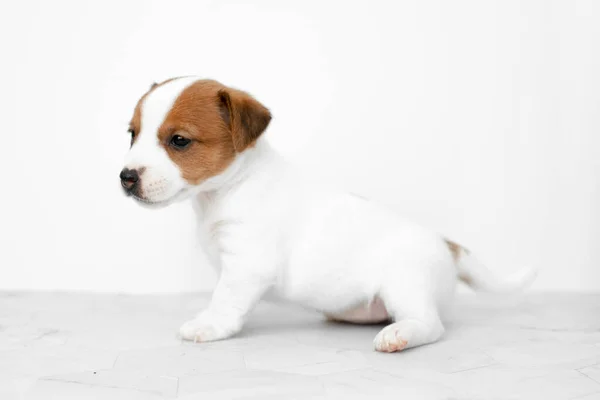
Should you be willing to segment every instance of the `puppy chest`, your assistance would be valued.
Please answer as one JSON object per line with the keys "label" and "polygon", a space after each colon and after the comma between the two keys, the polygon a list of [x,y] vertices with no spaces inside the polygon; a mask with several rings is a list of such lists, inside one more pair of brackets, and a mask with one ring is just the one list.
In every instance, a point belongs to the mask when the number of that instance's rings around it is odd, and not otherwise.
{"label": "puppy chest", "polygon": [[220,264],[220,258],[222,253],[227,250],[228,235],[227,228],[228,224],[223,221],[205,221],[199,225],[199,237],[202,248],[213,264]]}

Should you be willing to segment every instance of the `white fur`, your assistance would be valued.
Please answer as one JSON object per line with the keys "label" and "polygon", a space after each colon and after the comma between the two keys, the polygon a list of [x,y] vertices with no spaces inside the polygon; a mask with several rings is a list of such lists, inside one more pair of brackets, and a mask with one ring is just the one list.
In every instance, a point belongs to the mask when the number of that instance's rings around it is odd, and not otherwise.
{"label": "white fur", "polygon": [[[396,351],[432,342],[440,338],[444,331],[439,315],[452,298],[457,277],[457,266],[443,238],[364,199],[336,191],[305,176],[282,159],[262,137],[251,147],[241,153],[225,171],[193,188],[184,183],[180,173],[152,138],[179,90],[183,90],[187,81],[159,88],[145,100],[143,112],[143,136],[132,150],[132,160],[150,170],[164,189],[152,201],[170,202],[174,198],[191,197],[202,233],[202,244],[212,263],[221,273],[209,306],[180,328],[180,335],[187,340],[209,341],[227,338],[241,329],[247,315],[267,290],[273,289],[284,298],[344,319],[357,308],[366,307],[360,322],[368,322],[370,316],[381,321],[382,311],[396,322],[383,329],[373,341],[378,351]],[[471,268],[464,278],[479,277],[478,268]],[[378,304],[378,310],[369,309],[369,304]]]}
{"label": "white fur", "polygon": [[[181,328],[180,333],[186,339],[204,341],[222,339],[239,331],[247,314],[268,288],[272,288],[285,298],[333,315],[370,303],[377,295],[382,299],[390,316],[403,323],[394,327],[398,340],[408,340],[406,348],[438,339],[444,331],[437,310],[449,301],[452,295],[457,275],[452,256],[442,238],[365,200],[349,194],[339,193],[304,177],[277,155],[262,138],[256,145],[239,155],[233,172],[221,182],[221,186],[208,191],[200,191],[192,200],[206,239],[204,246],[221,275],[209,307]],[[375,343],[379,350],[390,350],[394,343],[384,343],[382,338]]]}

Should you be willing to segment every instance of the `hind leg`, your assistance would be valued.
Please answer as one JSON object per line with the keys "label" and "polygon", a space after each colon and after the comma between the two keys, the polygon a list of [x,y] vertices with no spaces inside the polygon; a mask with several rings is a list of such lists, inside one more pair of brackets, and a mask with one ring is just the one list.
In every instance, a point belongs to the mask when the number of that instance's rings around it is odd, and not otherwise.
{"label": "hind leg", "polygon": [[440,321],[428,321],[412,318],[407,318],[391,324],[382,329],[374,339],[374,349],[381,352],[394,352],[403,350],[409,348],[435,342],[442,336],[444,329]]}
{"label": "hind leg", "polygon": [[444,328],[437,311],[434,298],[430,291],[419,285],[409,287],[405,286],[390,292],[382,291],[381,295],[387,309],[395,322],[382,329],[374,339],[374,346],[377,351],[386,352],[394,352],[434,342],[441,338],[444,332]]}

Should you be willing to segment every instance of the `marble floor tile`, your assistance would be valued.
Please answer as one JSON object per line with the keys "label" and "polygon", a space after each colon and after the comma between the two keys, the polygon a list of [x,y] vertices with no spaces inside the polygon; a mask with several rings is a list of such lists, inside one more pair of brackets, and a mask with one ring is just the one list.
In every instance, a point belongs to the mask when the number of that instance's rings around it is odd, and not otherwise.
{"label": "marble floor tile", "polygon": [[383,354],[372,351],[372,339],[383,326],[360,326],[327,322],[320,313],[270,301],[263,301],[252,314],[243,331],[231,340],[201,344],[183,342],[176,336],[177,328],[208,303],[208,295],[136,296],[95,294],[0,292],[0,400],[35,399],[238,399],[369,399],[379,396],[407,399],[487,399],[600,400],[600,294],[530,294],[512,297],[460,295],[446,324],[447,333],[441,342],[393,354]]}
{"label": "marble floor tile", "polygon": [[174,376],[168,376],[156,374],[151,374],[134,370],[122,370],[112,369],[108,370],[88,371],[68,374],[47,376],[40,379],[36,384],[40,387],[50,386],[53,384],[67,388],[74,385],[78,387],[83,386],[90,388],[122,389],[126,392],[134,391],[144,394],[153,395],[159,397],[175,397],[177,394],[179,379]]}
{"label": "marble floor tile", "polygon": [[224,372],[181,377],[179,381],[179,394],[183,397],[187,395],[211,399],[218,399],[244,398],[248,396],[278,396],[283,399],[293,396],[308,396],[326,393],[325,390],[318,378],[303,375],[270,371],[236,370]]}

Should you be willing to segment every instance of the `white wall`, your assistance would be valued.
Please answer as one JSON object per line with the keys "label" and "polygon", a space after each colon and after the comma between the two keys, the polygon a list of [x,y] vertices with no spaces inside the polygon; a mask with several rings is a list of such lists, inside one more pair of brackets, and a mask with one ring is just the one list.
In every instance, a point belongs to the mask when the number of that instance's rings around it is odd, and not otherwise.
{"label": "white wall", "polygon": [[542,270],[535,289],[600,290],[600,121],[600,1],[528,1],[291,1],[107,1],[97,2],[24,0],[0,5],[0,85],[2,206],[0,210],[0,288],[151,292],[186,291],[211,288],[215,277],[194,246],[191,212],[186,204],[159,211],[144,210],[122,195],[117,176],[128,147],[126,127],[136,100],[153,81],[186,74],[200,74],[249,91],[271,108],[275,117],[267,135],[276,147],[308,168],[329,176],[351,190],[377,200],[469,246],[498,271],[510,271],[520,264],[533,264]]}

